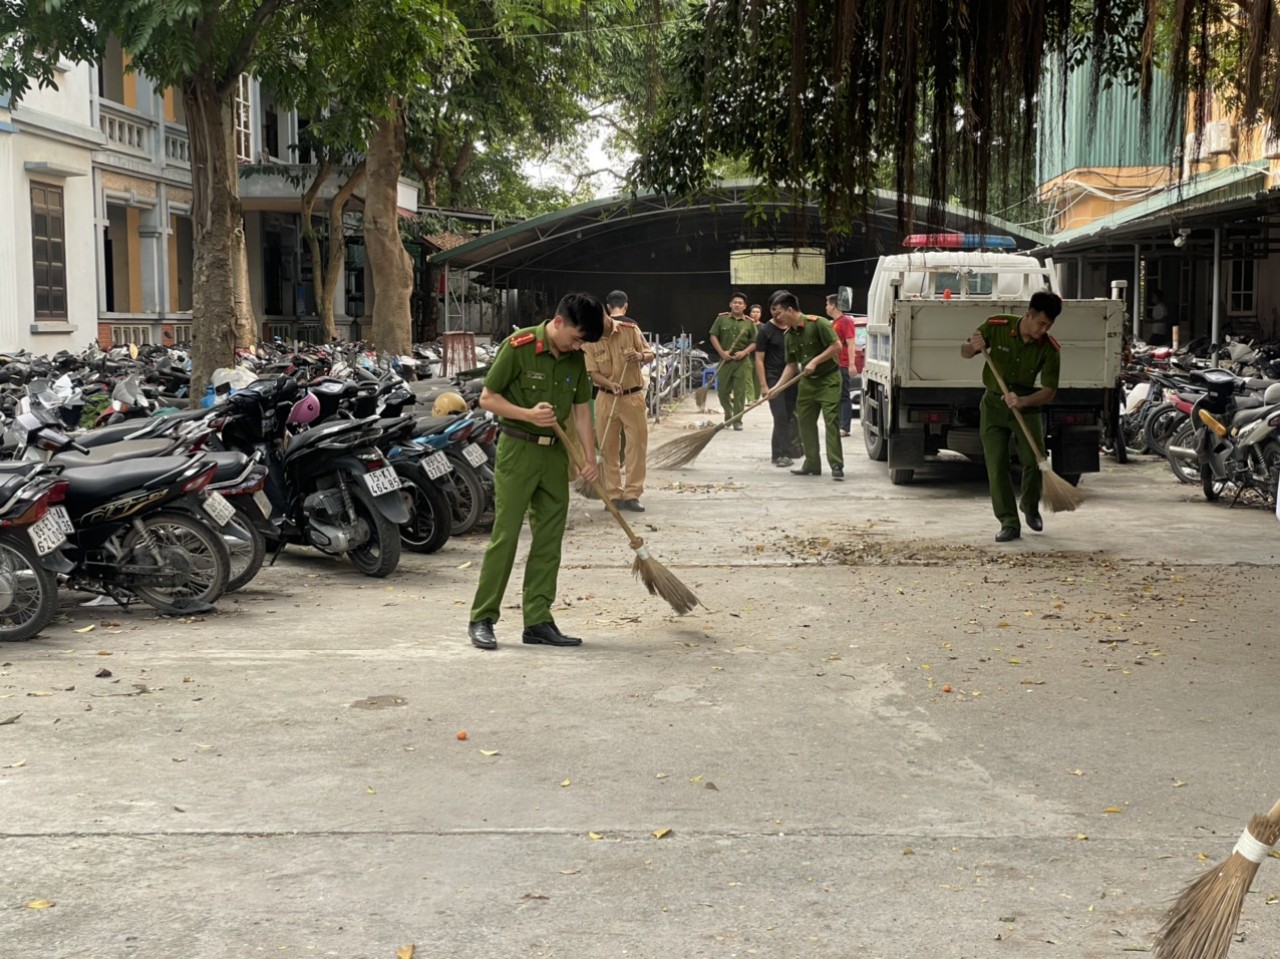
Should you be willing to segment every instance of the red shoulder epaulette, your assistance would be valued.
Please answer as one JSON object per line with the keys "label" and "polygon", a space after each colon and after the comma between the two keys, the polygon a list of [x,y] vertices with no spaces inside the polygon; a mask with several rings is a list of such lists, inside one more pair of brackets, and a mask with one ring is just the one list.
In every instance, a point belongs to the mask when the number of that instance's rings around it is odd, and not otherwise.
{"label": "red shoulder epaulette", "polygon": [[534,341],[537,338],[533,332],[528,332],[512,337],[509,341],[510,346],[518,347],[526,345]]}
{"label": "red shoulder epaulette", "polygon": [[1047,335],[1047,339],[1054,349],[1060,351],[1061,347],[1058,341],[1051,336]]}
{"label": "red shoulder epaulette", "polygon": [[633,328],[637,328],[639,326],[635,322],[624,320],[619,319],[615,319],[614,322],[620,326]]}
{"label": "red shoulder epaulette", "polygon": [[997,316],[993,316],[988,318],[986,322],[991,325],[999,326],[1008,325],[1008,318]]}

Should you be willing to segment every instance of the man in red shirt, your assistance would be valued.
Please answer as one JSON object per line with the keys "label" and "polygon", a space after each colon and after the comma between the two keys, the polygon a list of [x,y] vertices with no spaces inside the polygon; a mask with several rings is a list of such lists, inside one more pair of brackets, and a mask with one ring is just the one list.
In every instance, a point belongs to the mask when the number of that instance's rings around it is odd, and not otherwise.
{"label": "man in red shirt", "polygon": [[826,313],[832,321],[840,346],[837,356],[841,377],[841,396],[839,408],[839,430],[842,437],[850,436],[852,415],[851,388],[851,352],[854,347],[856,328],[853,318],[839,310],[837,296],[829,294],[826,298]]}

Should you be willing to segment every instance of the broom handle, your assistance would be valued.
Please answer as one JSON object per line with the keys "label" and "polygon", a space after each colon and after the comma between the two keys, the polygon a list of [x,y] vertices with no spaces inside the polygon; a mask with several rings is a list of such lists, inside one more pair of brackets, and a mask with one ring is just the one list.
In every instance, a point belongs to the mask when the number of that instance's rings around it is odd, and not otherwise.
{"label": "broom handle", "polygon": [[[608,496],[603,484],[598,477],[592,483],[593,487],[615,520],[630,538],[632,549],[639,549],[643,544],[643,539],[637,536]],[[574,466],[579,470],[584,469],[584,462],[576,446],[572,444],[561,425],[557,421],[551,424],[561,444],[565,447]]]}
{"label": "broom handle", "polygon": [[[748,405],[739,413],[719,424],[719,428],[724,428],[739,420],[752,410],[767,402],[769,398],[761,398]],[[774,387],[770,388],[772,392],[776,393],[789,388],[806,375],[802,372],[796,374],[788,379],[780,380]]]}
{"label": "broom handle", "polygon": [[[1038,460],[1042,460],[1046,458],[1031,433],[1019,409],[1015,407],[1010,408],[1024,433]],[[1002,376],[985,346],[984,345],[982,352],[986,361],[1003,393],[1010,392]]]}
{"label": "broom handle", "polygon": [[1271,823],[1280,823],[1280,801],[1277,801],[1268,813],[1266,817]]}

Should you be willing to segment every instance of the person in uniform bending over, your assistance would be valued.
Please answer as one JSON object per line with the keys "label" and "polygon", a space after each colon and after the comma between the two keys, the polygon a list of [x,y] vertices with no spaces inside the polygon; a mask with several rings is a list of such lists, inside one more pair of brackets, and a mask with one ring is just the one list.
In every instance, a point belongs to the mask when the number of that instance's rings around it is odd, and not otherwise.
{"label": "person in uniform bending over", "polygon": [[[642,365],[654,359],[654,352],[648,347],[636,323],[627,316],[628,298],[625,292],[616,289],[605,298],[609,313],[601,340],[584,347],[586,368],[599,392],[595,405],[596,424],[600,437],[604,483],[615,508],[645,512],[641,501],[645,485],[648,432]],[[622,461],[622,445],[625,437],[625,466]]]}
{"label": "person in uniform bending over", "polygon": [[1019,409],[1038,447],[1043,450],[1043,420],[1039,409],[1052,402],[1060,379],[1060,345],[1048,333],[1063,307],[1059,295],[1042,290],[1031,297],[1027,311],[1021,315],[995,315],[982,324],[960,348],[962,357],[971,358],[981,354],[985,345],[1010,391],[1002,393],[990,367],[984,364],[983,383],[986,388],[980,404],[980,432],[994,513],[1001,526],[994,540],[1002,543],[1020,538],[1021,528],[1011,475],[1009,440],[1013,436],[1022,468],[1021,507],[1029,528],[1038,532],[1044,528],[1039,508],[1043,481],[1036,454],[1012,412]]}
{"label": "person in uniform bending over", "polygon": [[[581,639],[562,634],[552,617],[569,497],[569,457],[551,427],[558,422],[588,451],[596,449],[590,413],[590,383],[581,349],[602,337],[605,319],[601,301],[587,294],[569,294],[560,301],[553,319],[510,335],[486,375],[479,405],[499,418],[500,430],[494,481],[494,521],[470,615],[469,638],[478,649],[494,649],[497,645],[494,628],[514,563],[520,530],[528,513],[532,537],[523,580],[523,643],[556,646],[580,646]],[[579,474],[592,483],[598,476],[594,457],[587,456]]]}
{"label": "person in uniform bending over", "polygon": [[[839,425],[841,378],[837,358],[840,342],[831,323],[826,319],[801,313],[796,295],[784,291],[775,294],[771,303],[778,307],[778,318],[789,328],[786,337],[788,371],[790,375],[803,374],[797,385],[796,412],[804,455],[802,467],[790,471],[796,475],[821,475],[821,451],[819,447],[818,420],[820,416],[825,424],[825,446],[832,477],[835,481],[843,481],[843,453]],[[766,398],[772,394],[771,389],[765,391]]]}

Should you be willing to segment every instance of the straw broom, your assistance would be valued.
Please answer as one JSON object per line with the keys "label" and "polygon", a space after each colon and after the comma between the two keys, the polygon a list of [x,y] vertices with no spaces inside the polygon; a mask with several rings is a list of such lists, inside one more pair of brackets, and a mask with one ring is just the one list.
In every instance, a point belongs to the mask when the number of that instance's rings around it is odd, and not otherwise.
{"label": "straw broom", "polygon": [[[667,442],[650,454],[649,465],[658,469],[673,469],[688,465],[705,449],[716,435],[741,419],[747,413],[764,403],[768,402],[768,398],[762,398],[744,408],[741,412],[717,425],[705,428]],[[776,384],[771,391],[771,397],[795,384],[805,374],[799,373]]]}
{"label": "straw broom", "polygon": [[[694,593],[663,565],[651,556],[641,537],[637,536],[608,497],[601,481],[597,478],[594,483],[597,493],[617,523],[629,537],[631,547],[636,553],[632,568],[633,575],[640,579],[650,594],[659,596],[667,602],[678,615],[688,613],[701,603]],[[572,443],[559,423],[555,421],[553,428],[560,441],[566,448],[575,467],[582,470],[586,459],[577,445]]]}
{"label": "straw broom", "polygon": [[[1079,489],[1073,486],[1053,471],[1048,457],[1041,451],[1023,417],[1021,409],[1011,408],[1014,415],[1036,457],[1043,476],[1043,499],[1046,507],[1053,512],[1074,511],[1083,501],[1083,495]],[[1007,385],[985,346],[981,351],[1003,394],[1009,392]]]}
{"label": "straw broom", "polygon": [[1165,923],[1155,937],[1155,956],[1159,959],[1225,959],[1235,931],[1245,897],[1260,865],[1280,837],[1280,801],[1265,815],[1254,815],[1227,860],[1207,872],[1186,889],[1166,914]]}

